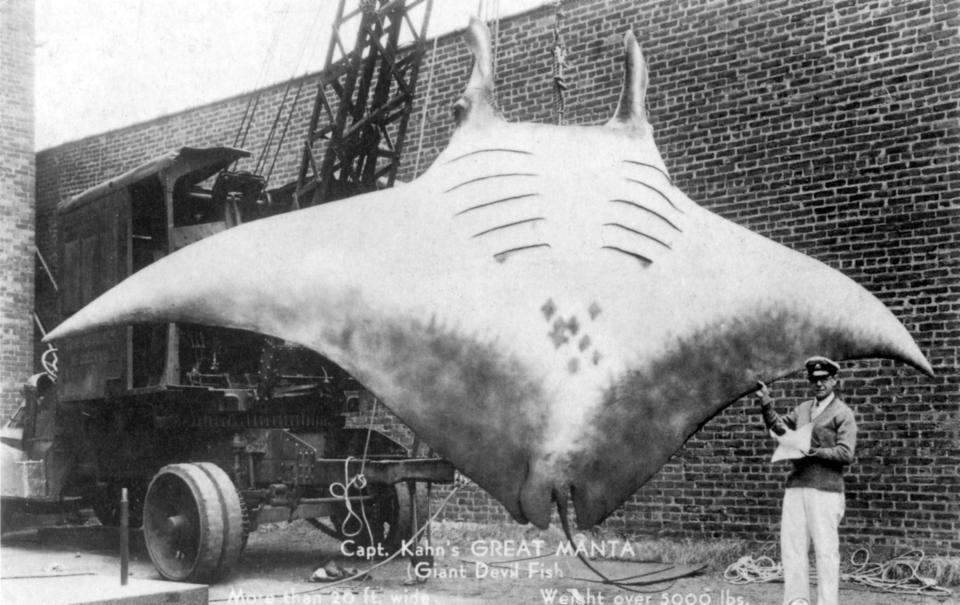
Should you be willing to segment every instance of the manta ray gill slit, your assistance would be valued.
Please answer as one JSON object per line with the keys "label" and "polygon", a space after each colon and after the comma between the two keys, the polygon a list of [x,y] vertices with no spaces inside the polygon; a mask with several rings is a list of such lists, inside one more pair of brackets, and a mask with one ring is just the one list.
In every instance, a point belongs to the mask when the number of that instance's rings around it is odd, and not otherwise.
{"label": "manta ray gill slit", "polygon": [[507,173],[486,175],[468,180],[458,184],[444,191],[443,193],[449,193],[463,187],[492,179],[515,177],[534,177],[539,176],[533,173],[516,173]]}
{"label": "manta ray gill slit", "polygon": [[672,249],[671,245],[665,242],[660,239],[649,234],[618,223],[604,223],[605,226],[615,227],[642,237],[654,242],[668,249]]}
{"label": "manta ray gill slit", "polygon": [[635,160],[622,160],[623,163],[629,165],[643,167],[655,170],[668,180],[668,181],[672,186],[673,182],[668,173],[659,167],[652,164]]}
{"label": "manta ray gill slit", "polygon": [[605,245],[600,248],[607,250],[618,252],[634,258],[641,262],[644,267],[646,267],[652,264],[653,260],[639,253],[616,246],[610,245]]}
{"label": "manta ray gill slit", "polygon": [[668,195],[655,186],[650,184],[645,181],[627,177],[625,181],[635,184],[640,185],[654,192],[667,202],[674,210],[682,214],[684,214],[683,210],[678,207],[670,198]]}
{"label": "manta ray gill slit", "polygon": [[680,233],[684,231],[668,218],[656,211],[638,202],[631,200],[618,198],[609,200],[611,203],[624,204],[634,207],[647,213],[659,219],[665,223],[671,228]]}
{"label": "manta ray gill slit", "polygon": [[540,195],[536,193],[526,193],[524,194],[514,195],[498,199],[473,206],[456,213],[454,216],[457,217],[476,210],[502,203],[536,197]]}
{"label": "manta ray gill slit", "polygon": [[504,262],[511,256],[519,252],[541,248],[550,248],[551,246],[546,243],[540,243],[538,244],[534,244],[516,247],[499,252],[494,255],[495,260],[500,263]]}
{"label": "manta ray gill slit", "polygon": [[453,158],[443,164],[448,165],[468,157],[476,156],[481,154],[494,153],[511,153],[525,155],[534,155],[532,152],[524,150],[501,148],[492,148],[488,149],[481,149],[472,151]]}
{"label": "manta ray gill slit", "polygon": [[546,220],[545,217],[535,217],[532,218],[516,221],[497,226],[477,233],[472,236],[474,238],[480,237],[487,234],[501,230],[520,225],[538,222]]}

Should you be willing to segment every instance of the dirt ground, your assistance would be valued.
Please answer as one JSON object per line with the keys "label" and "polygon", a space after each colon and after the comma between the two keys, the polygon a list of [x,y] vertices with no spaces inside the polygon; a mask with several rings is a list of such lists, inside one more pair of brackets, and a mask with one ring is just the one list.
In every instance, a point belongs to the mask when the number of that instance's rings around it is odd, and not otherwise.
{"label": "dirt ground", "polygon": [[[469,552],[453,552],[449,546],[435,545],[434,575],[421,584],[406,585],[412,574],[408,560],[396,559],[371,570],[367,579],[336,584],[312,583],[308,581],[315,567],[329,561],[346,568],[368,569],[377,563],[342,557],[339,544],[300,522],[284,526],[264,528],[252,534],[237,569],[228,579],[209,588],[209,603],[389,605],[430,605],[487,603],[510,604],[534,604],[755,605],[780,604],[782,584],[731,585],[716,574],[699,575],[641,589],[642,594],[596,583],[596,576],[572,555],[547,551],[546,556],[494,567],[497,561],[522,557],[478,556]],[[21,529],[4,535],[0,552],[0,571],[4,577],[46,574],[95,573],[119,578],[119,563],[113,531],[98,526]],[[843,605],[929,605],[958,602],[955,595],[944,599],[870,592],[844,584],[840,600]],[[595,565],[610,577],[626,577],[656,572],[670,566],[658,564],[617,561],[595,561]],[[160,579],[144,550],[134,543],[130,572],[133,578]]]}

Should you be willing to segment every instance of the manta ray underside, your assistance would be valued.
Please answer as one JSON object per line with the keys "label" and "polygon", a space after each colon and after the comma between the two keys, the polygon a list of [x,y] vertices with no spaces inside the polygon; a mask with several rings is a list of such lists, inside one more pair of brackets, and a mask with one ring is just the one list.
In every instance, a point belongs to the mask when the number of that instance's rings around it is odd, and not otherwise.
{"label": "manta ray underside", "polygon": [[305,345],[341,365],[381,399],[428,444],[501,502],[518,521],[548,526],[553,501],[572,499],[581,528],[600,522],[649,479],[703,423],[751,389],[758,377],[784,376],[815,353],[841,360],[874,357],[897,359],[930,374],[930,366],[904,327],[875,297],[841,273],[719,217],[695,204],[674,186],[659,153],[644,108],[647,70],[634,36],[625,36],[625,86],[615,116],[604,126],[562,126],[505,122],[493,108],[489,34],[478,20],[466,32],[476,62],[468,86],[457,105],[459,128],[431,168],[410,184],[246,224],[193,244],[138,272],[64,322],[47,339],[133,322],[192,322],[252,330]]}

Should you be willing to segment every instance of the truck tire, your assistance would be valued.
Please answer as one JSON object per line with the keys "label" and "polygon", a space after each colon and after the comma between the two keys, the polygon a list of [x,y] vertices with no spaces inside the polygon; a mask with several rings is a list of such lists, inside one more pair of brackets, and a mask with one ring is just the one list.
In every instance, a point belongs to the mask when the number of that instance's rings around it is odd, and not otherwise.
{"label": "truck tire", "polygon": [[[91,504],[97,518],[104,527],[116,527],[120,525],[120,500],[122,487],[116,483],[110,483],[97,493]],[[139,528],[142,523],[143,504],[146,488],[142,483],[138,485],[134,484],[128,489],[128,505],[129,517],[128,522],[130,528]]]}
{"label": "truck tire", "polygon": [[387,534],[386,541],[391,552],[400,548],[402,542],[411,538],[414,534],[428,519],[428,498],[425,484],[413,482],[401,482],[392,486],[396,496],[397,515],[395,524]]}
{"label": "truck tire", "polygon": [[243,544],[243,522],[240,498],[234,485],[226,473],[214,463],[182,463],[165,466],[156,474],[148,487],[144,503],[143,522],[144,540],[151,559],[159,573],[168,580],[200,583],[211,583],[223,578],[237,561]]}
{"label": "truck tire", "polygon": [[[371,528],[361,527],[359,533],[349,536],[342,534],[342,529],[347,512],[344,507],[331,517],[331,521],[336,531],[341,534],[342,539],[350,539],[359,547],[381,546],[384,551],[389,554],[398,550],[404,540],[408,540],[426,520],[427,506],[426,488],[421,484],[412,482],[400,482],[392,485],[372,484],[366,490],[372,498],[366,506],[365,513]],[[360,516],[359,504],[354,504],[354,514]],[[416,518],[413,517],[416,508]],[[371,533],[373,540],[371,545]]]}

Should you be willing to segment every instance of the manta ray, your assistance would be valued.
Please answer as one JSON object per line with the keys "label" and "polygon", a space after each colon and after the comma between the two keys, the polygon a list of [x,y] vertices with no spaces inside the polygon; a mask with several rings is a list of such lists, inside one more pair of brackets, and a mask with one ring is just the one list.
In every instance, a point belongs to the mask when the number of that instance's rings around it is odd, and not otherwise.
{"label": "manta ray", "polygon": [[506,122],[495,109],[489,32],[474,19],[464,35],[475,62],[465,91],[455,106],[457,127],[447,147],[423,175],[407,184],[241,225],[183,248],[133,275],[71,317],[48,336],[49,341],[101,328],[139,322],[194,322],[254,331],[304,345],[342,366],[368,388],[431,447],[499,501],[517,521],[547,528],[554,502],[572,502],[580,528],[598,524],[648,481],[699,427],[752,389],[758,378],[789,375],[814,353],[840,360],[883,358],[898,360],[930,374],[931,367],[905,328],[881,302],[842,273],[722,218],[694,203],[676,187],[658,150],[646,111],[647,67],[633,34],[624,36],[625,76],[618,107],[607,124],[574,126]]}

